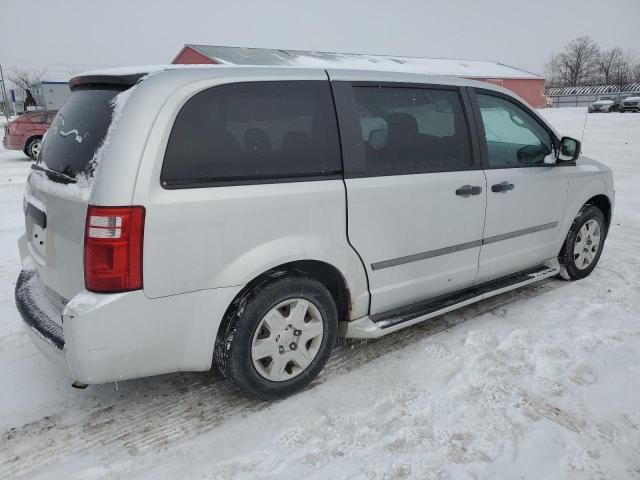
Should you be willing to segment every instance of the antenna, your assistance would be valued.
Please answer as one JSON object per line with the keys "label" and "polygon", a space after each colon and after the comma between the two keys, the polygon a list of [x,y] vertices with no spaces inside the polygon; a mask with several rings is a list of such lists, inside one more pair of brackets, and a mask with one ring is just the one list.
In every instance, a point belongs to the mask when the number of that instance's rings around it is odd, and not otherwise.
{"label": "antenna", "polygon": [[588,107],[587,110],[585,113],[585,119],[584,121],[582,134],[580,142],[582,143],[583,141],[584,135],[586,128],[587,121],[588,115]]}

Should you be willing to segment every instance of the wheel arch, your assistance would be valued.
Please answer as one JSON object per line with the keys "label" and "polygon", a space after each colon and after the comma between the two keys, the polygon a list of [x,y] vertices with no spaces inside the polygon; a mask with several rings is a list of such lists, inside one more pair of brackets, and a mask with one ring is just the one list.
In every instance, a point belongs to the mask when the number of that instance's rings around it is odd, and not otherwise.
{"label": "wheel arch", "polygon": [[[246,284],[230,303],[224,314],[223,323],[244,298],[254,289],[259,287],[265,283],[285,275],[292,274],[305,275],[318,281],[324,285],[330,293],[336,303],[339,321],[348,319],[352,308],[352,296],[346,278],[335,266],[323,261],[307,259],[288,262],[269,269],[254,278]],[[218,334],[224,329],[220,326]]]}
{"label": "wheel arch", "polygon": [[593,205],[599,208],[603,213],[605,217],[606,225],[608,231],[610,225],[612,212],[612,205],[610,200],[605,194],[599,194],[592,197],[583,204],[586,205]]}

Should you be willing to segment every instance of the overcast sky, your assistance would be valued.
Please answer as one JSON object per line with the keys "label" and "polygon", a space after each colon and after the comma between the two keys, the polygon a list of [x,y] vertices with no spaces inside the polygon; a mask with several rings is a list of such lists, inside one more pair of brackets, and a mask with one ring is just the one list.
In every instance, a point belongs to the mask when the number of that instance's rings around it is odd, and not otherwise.
{"label": "overcast sky", "polygon": [[542,74],[549,55],[577,36],[589,35],[603,47],[620,46],[640,54],[640,0],[338,0],[311,1],[307,0],[242,0],[222,2],[211,0],[111,0],[104,2],[81,0],[0,0],[0,61],[3,65],[47,68],[50,77],[66,77],[72,66],[76,72],[93,67],[169,63],[185,43],[328,51],[488,60],[495,60]]}

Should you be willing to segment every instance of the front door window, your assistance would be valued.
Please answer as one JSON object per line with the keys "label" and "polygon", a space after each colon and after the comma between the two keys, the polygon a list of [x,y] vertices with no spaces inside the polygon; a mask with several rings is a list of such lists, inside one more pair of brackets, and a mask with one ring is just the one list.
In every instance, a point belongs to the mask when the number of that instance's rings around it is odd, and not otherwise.
{"label": "front door window", "polygon": [[544,165],[546,157],[552,154],[552,143],[550,135],[544,127],[522,108],[508,100],[495,96],[483,94],[478,94],[477,96],[484,126],[489,168],[510,168],[526,166],[539,166]]}

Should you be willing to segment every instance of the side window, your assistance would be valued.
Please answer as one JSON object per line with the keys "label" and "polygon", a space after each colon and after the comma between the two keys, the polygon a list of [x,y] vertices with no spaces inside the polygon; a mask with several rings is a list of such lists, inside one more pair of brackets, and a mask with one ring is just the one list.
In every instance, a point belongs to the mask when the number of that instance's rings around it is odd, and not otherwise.
{"label": "side window", "polygon": [[469,132],[458,91],[423,88],[385,87],[356,87],[354,89],[357,110],[365,152],[367,174],[372,176],[381,175],[394,175],[472,169],[473,163],[470,148]]}
{"label": "side window", "polygon": [[545,128],[526,111],[514,103],[505,99],[491,95],[477,94],[478,101],[484,126],[489,166],[491,168],[508,168],[526,166],[538,166],[544,164],[544,158],[552,153],[552,143],[551,136]]}
{"label": "side window", "polygon": [[56,113],[50,113],[47,115],[46,122],[47,124],[51,124],[53,121],[55,117]]}
{"label": "side window", "polygon": [[161,174],[162,184],[176,186],[197,183],[277,179],[329,175],[341,173],[342,168],[336,120],[329,84],[323,81],[284,81],[280,82],[257,82],[222,85],[200,92],[187,101],[178,114],[169,138]]}

